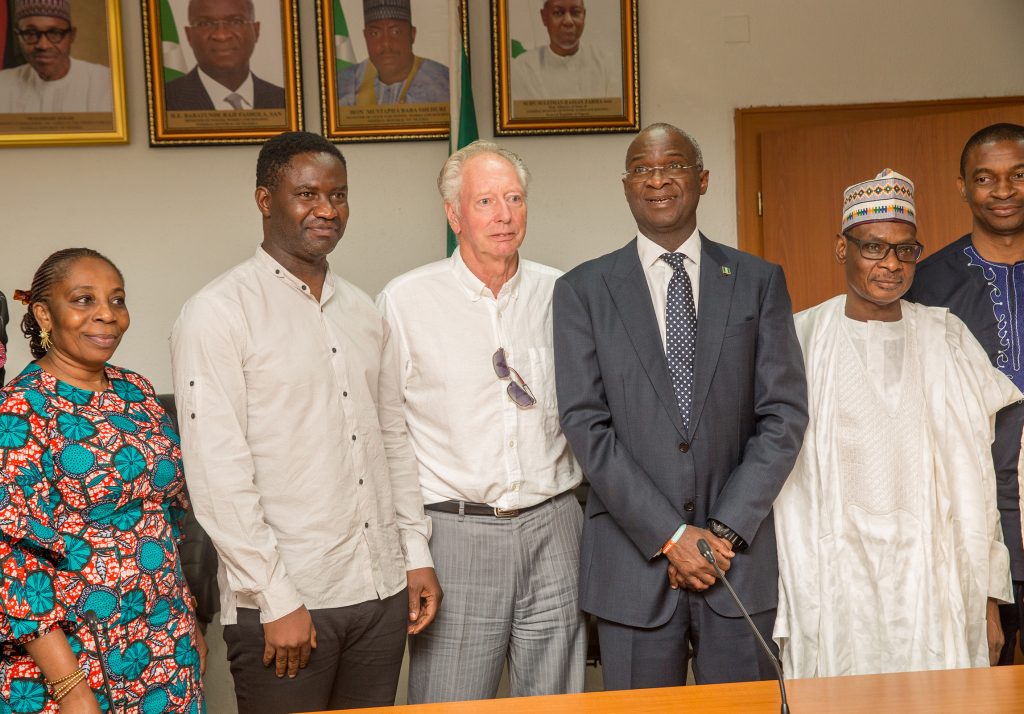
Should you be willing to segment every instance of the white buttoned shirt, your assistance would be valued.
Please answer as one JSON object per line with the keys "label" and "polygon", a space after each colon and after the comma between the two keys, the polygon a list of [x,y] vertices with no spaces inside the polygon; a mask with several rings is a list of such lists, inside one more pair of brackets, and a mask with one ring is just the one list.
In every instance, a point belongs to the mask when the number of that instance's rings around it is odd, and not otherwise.
{"label": "white buttoned shirt", "polygon": [[[666,307],[668,286],[674,272],[673,267],[659,257],[668,252],[638,231],[637,238],[637,246],[639,257],[650,292],[662,342],[664,349],[666,342]],[[684,267],[691,282],[694,302],[695,314],[699,315],[699,282],[701,249],[699,232],[696,228],[693,233],[674,251],[685,255]]]}
{"label": "white buttoned shirt", "polygon": [[432,566],[428,545],[430,523],[423,511],[413,454],[407,439],[399,389],[396,354],[390,330],[367,295],[329,271],[318,302],[307,286],[260,248],[255,256],[214,280],[186,303],[172,331],[172,363],[187,483],[196,515],[218,549],[222,623],[236,623],[236,607],[259,608],[263,623],[277,619],[304,605],[309,609],[340,607],[392,596],[405,588],[407,569]]}
{"label": "white buttoned shirt", "polygon": [[[555,390],[552,323],[552,293],[560,271],[520,258],[517,273],[503,285],[497,296],[467,268],[458,250],[450,258],[423,266],[391,281],[376,299],[396,335],[407,426],[419,466],[419,475],[425,504],[457,499],[508,509],[529,507],[578,486],[581,473],[560,430]],[[521,375],[538,402],[528,409],[517,408],[506,392],[508,381],[497,378],[491,358],[499,347],[504,347],[508,364]]]}

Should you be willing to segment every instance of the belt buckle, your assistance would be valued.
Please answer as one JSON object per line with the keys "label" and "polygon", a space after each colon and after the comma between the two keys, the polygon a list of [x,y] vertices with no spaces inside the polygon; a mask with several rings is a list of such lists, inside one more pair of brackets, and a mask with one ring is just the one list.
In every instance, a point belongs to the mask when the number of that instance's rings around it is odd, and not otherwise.
{"label": "belt buckle", "polygon": [[493,509],[495,517],[499,519],[508,519],[516,517],[519,513],[519,509],[505,509],[494,507]]}

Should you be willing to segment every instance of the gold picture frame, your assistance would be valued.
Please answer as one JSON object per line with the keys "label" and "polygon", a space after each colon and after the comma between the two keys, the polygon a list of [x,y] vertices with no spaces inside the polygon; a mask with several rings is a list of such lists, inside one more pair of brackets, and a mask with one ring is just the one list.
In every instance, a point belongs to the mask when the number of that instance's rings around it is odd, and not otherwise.
{"label": "gold picture frame", "polygon": [[150,146],[258,144],[282,132],[302,130],[301,77],[297,0],[253,0],[254,16],[249,18],[245,0],[237,0],[237,7],[212,6],[207,14],[203,5],[192,9],[200,15],[188,17],[189,0],[143,0],[142,11]]}
{"label": "gold picture frame", "polygon": [[[336,142],[356,142],[448,139],[450,126],[449,57],[449,0],[415,0],[412,4],[411,32],[399,29],[400,37],[414,61],[412,70],[403,70],[405,76],[386,86],[382,83],[372,57],[373,41],[364,25],[362,0],[316,0],[322,121],[324,137]],[[467,17],[467,0],[458,0],[462,19]]]}
{"label": "gold picture frame", "polygon": [[582,15],[576,15],[583,3],[578,0],[551,0],[552,10],[540,0],[491,0],[495,127],[495,136],[592,133],[635,132],[640,130],[638,64],[637,0],[586,0]]}
{"label": "gold picture frame", "polygon": [[[12,64],[0,70],[0,146],[119,144],[128,143],[125,97],[124,64],[119,0],[74,0],[70,24],[71,30],[55,43],[46,32],[52,30],[61,31],[62,18],[39,17],[39,28],[32,17],[16,22],[11,15],[6,24],[0,22],[0,34],[4,39],[0,62],[6,56]],[[53,70],[46,66],[53,55],[48,44],[71,59],[65,75],[54,80],[47,80],[44,75]],[[30,52],[42,42],[48,60],[34,63]],[[29,43],[21,33],[36,31],[34,43]],[[50,85],[49,81],[61,81],[62,85]]]}

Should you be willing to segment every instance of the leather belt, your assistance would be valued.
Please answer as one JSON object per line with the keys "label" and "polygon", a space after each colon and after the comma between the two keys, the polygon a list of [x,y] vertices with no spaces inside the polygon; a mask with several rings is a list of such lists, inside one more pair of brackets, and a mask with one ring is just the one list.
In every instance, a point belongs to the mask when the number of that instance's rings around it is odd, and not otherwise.
{"label": "leather belt", "polygon": [[459,514],[461,504],[463,514],[469,516],[479,516],[492,517],[500,519],[509,519],[538,508],[550,502],[550,498],[531,506],[513,509],[504,509],[478,503],[454,501],[445,501],[424,505],[425,510],[454,514]]}

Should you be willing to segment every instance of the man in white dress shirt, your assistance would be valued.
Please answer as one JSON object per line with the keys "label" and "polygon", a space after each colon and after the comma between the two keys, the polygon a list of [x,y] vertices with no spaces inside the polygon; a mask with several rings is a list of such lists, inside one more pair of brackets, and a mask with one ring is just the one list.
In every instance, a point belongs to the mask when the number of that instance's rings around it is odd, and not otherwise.
{"label": "man in white dress shirt", "polygon": [[585,648],[577,585],[582,512],[572,491],[582,478],[558,425],[553,366],[551,299],[559,271],[521,258],[519,251],[526,232],[528,172],[520,157],[489,142],[477,141],[452,155],[441,170],[439,186],[450,225],[460,245],[451,258],[423,266],[390,282],[377,299],[394,332],[400,354],[400,377],[407,425],[418,463],[424,501],[434,523],[430,548],[446,602],[433,627],[410,640],[410,703],[494,698],[507,657],[512,697],[582,691]]}
{"label": "man in white dress shirt", "polygon": [[917,241],[913,183],[888,168],[876,177],[845,189],[841,229],[833,250],[847,277],[848,291],[794,317],[806,364],[810,419],[799,458],[775,505],[780,577],[778,610],[774,633],[788,678],[849,675],[986,666],[997,661],[1003,642],[997,603],[1011,601],[1008,551],[1002,541],[991,447],[996,412],[1022,397],[1020,391],[996,368],[963,322],[945,308],[923,306],[900,300],[911,286],[923,246]]}
{"label": "man in white dress shirt", "polygon": [[621,68],[608,54],[581,40],[585,25],[586,11],[583,0],[544,0],[540,13],[549,37],[549,44],[532,49],[516,58],[511,67],[512,95],[513,100],[537,100],[622,97]]}
{"label": "man in white dress shirt", "polygon": [[111,112],[113,108],[111,71],[108,67],[72,58],[71,48],[76,36],[76,29],[72,24],[69,0],[16,0],[14,7],[15,30],[21,51],[27,61],[24,65],[0,71],[0,113],[44,113]]}
{"label": "man in white dress shirt", "polygon": [[272,137],[262,148],[257,165],[256,204],[263,218],[263,242],[256,255],[211,282],[186,303],[172,333],[172,363],[187,478],[195,514],[218,550],[221,614],[239,712],[261,714],[393,705],[407,634],[419,632],[434,618],[441,596],[428,549],[430,523],[423,511],[414,458],[405,431],[393,335],[368,296],[332,272],[326,260],[343,235],[349,213],[347,172],[341,152],[322,137],[301,131]]}

